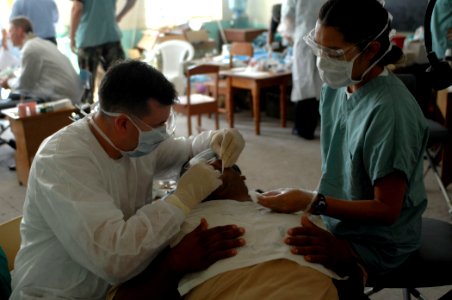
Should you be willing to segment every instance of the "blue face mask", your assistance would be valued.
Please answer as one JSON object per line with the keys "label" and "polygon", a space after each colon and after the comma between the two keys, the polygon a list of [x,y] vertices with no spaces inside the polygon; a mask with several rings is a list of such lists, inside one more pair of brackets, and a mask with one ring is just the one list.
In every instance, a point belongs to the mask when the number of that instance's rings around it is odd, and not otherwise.
{"label": "blue face mask", "polygon": [[139,132],[139,140],[137,146],[134,150],[126,151],[119,150],[122,155],[130,157],[139,157],[150,153],[156,149],[159,145],[161,143],[168,138],[169,138],[169,134],[167,133],[166,126],[161,126],[157,128],[154,128],[149,131],[144,131],[140,129],[130,117],[129,118]]}
{"label": "blue face mask", "polygon": [[[169,130],[173,128],[173,115],[171,114],[168,123],[157,128],[153,128],[143,122],[137,118],[137,119],[151,129],[148,131],[144,131],[140,129],[133,119],[129,116],[127,116],[132,123],[137,129],[139,133],[138,143],[135,149],[129,151],[125,151],[118,148],[113,143],[109,138],[96,124],[92,118],[91,122],[96,131],[114,148],[118,151],[124,156],[130,157],[134,158],[149,154],[153,151],[164,141],[169,138],[170,135]],[[102,110],[104,114],[115,117],[120,115],[120,113],[113,113]],[[170,125],[167,124],[171,123]]]}

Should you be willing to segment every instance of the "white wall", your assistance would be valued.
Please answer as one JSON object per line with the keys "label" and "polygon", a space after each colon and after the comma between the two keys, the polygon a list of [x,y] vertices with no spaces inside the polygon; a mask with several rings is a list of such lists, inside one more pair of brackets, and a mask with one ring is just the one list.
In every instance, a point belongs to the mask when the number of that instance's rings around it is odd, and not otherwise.
{"label": "white wall", "polygon": [[[272,5],[276,4],[281,3],[281,0],[248,0],[247,5],[247,13],[251,24],[259,26],[266,25],[270,23]],[[310,0],[315,1],[317,0]]]}
{"label": "white wall", "polygon": [[[281,0],[247,0],[247,9],[246,13],[252,25],[257,26],[262,26],[266,27],[269,23],[271,16],[271,11],[272,5],[283,2]],[[230,20],[232,16],[232,13],[229,9],[228,0],[223,0],[223,19]]]}

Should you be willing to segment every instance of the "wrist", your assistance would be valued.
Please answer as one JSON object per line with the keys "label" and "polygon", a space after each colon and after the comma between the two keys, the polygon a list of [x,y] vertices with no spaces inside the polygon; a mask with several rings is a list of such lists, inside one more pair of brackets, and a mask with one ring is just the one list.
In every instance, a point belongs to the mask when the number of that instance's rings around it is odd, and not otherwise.
{"label": "wrist", "polygon": [[326,197],[322,194],[317,192],[313,198],[312,202],[311,203],[310,208],[309,210],[311,214],[316,215],[326,215],[328,206],[327,203]]}
{"label": "wrist", "polygon": [[172,204],[172,205],[177,207],[183,211],[186,216],[189,214],[191,209],[186,205],[173,193],[164,199],[165,202]]}

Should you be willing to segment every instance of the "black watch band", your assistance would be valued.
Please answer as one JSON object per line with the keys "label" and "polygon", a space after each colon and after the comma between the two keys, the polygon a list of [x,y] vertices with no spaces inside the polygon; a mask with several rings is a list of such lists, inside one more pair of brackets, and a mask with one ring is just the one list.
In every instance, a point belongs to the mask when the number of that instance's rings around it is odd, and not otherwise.
{"label": "black watch band", "polygon": [[318,194],[316,195],[312,205],[311,212],[314,215],[325,215],[327,210],[327,206],[326,199],[324,195],[320,193],[316,193]]}

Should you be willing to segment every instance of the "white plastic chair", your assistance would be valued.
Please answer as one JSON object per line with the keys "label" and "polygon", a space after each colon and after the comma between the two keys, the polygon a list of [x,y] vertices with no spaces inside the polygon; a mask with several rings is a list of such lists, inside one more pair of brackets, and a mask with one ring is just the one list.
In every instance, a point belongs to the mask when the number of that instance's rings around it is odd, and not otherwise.
{"label": "white plastic chair", "polygon": [[184,62],[191,60],[194,56],[194,48],[189,42],[181,40],[169,40],[156,45],[153,50],[154,55],[160,52],[162,59],[162,72],[169,81],[173,83],[179,95],[183,95],[185,92],[185,80],[184,76],[183,67]]}

